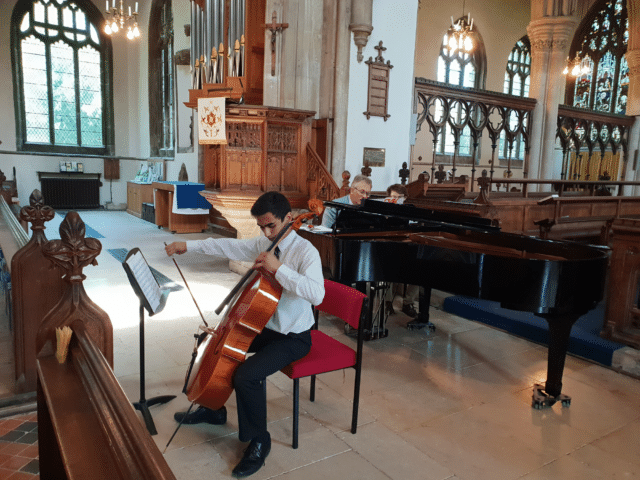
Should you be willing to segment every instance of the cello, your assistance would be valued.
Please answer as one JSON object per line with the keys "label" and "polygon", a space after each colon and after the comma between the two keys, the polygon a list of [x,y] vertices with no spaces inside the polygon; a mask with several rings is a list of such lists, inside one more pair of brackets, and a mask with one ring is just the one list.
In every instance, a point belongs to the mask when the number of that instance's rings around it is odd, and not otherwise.
{"label": "cello", "polygon": [[[238,283],[215,312],[220,313],[224,306],[229,305],[221,321],[215,329],[205,328],[203,333],[196,336],[198,338],[191,363],[187,372],[183,391],[191,402],[214,410],[222,408],[233,391],[233,376],[238,366],[244,361],[250,345],[276,311],[282,288],[271,274],[251,269]],[[268,252],[275,248],[279,242],[290,229],[298,230],[302,223],[322,214],[323,206],[321,200],[313,199],[309,201],[310,212],[300,215],[292,222],[284,226],[267,250]]]}

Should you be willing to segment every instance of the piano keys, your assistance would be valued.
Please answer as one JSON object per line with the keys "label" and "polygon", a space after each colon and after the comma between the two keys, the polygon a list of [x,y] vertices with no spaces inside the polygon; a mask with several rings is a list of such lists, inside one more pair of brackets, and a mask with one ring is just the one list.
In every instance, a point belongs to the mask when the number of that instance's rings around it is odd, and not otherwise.
{"label": "piano keys", "polygon": [[503,233],[490,220],[478,217],[446,214],[409,205],[399,205],[367,199],[360,207],[326,201],[327,206],[340,209],[333,232],[323,233],[300,230],[300,234],[311,241],[320,252],[325,273],[331,279],[347,284],[363,282],[394,282],[418,285],[428,289],[435,288],[446,292],[499,302],[503,308],[534,313],[549,323],[549,341],[547,379],[545,385],[535,385],[532,404],[536,408],[550,406],[559,401],[564,405],[570,405],[570,397],[562,393],[562,376],[571,327],[579,317],[595,307],[603,297],[608,260],[608,249],[584,244],[546,240],[515,234]]}

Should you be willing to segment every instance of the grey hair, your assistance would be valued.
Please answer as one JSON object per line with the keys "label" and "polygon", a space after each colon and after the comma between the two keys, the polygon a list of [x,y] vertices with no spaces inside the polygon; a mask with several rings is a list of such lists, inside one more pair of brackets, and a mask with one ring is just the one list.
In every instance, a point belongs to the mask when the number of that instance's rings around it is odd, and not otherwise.
{"label": "grey hair", "polygon": [[372,182],[370,178],[364,175],[356,175],[353,179],[351,183],[352,186],[359,183],[365,183],[369,185],[370,186],[372,186]]}

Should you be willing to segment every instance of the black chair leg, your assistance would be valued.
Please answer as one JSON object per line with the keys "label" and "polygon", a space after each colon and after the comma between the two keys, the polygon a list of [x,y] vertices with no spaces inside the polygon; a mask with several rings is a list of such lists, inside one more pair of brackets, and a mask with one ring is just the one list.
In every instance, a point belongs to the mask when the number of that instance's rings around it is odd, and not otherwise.
{"label": "black chair leg", "polygon": [[355,435],[357,428],[358,413],[359,403],[359,397],[361,376],[361,372],[358,370],[356,370],[354,385],[354,394],[353,407],[352,420],[351,433]]}
{"label": "black chair leg", "polygon": [[311,376],[310,391],[310,401],[313,402],[315,401],[315,386],[316,376],[314,375]]}
{"label": "black chair leg", "polygon": [[293,435],[292,448],[297,450],[298,446],[298,438],[299,416],[299,379],[294,379],[293,392]]}

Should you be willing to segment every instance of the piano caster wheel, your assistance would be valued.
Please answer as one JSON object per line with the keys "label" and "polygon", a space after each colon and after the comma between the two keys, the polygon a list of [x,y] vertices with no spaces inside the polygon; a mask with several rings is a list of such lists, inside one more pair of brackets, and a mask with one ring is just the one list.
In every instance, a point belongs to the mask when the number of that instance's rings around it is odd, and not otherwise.
{"label": "piano caster wheel", "polygon": [[556,402],[560,401],[563,407],[569,407],[571,402],[571,397],[563,394],[553,397],[544,392],[544,385],[539,384],[535,384],[533,393],[532,398],[532,407],[536,409],[542,409],[546,407],[552,407]]}
{"label": "piano caster wheel", "polygon": [[416,319],[411,321],[406,324],[407,330],[417,330],[422,329],[426,327],[429,332],[435,332],[436,328],[434,324],[429,321],[428,318],[424,319],[419,316]]}

